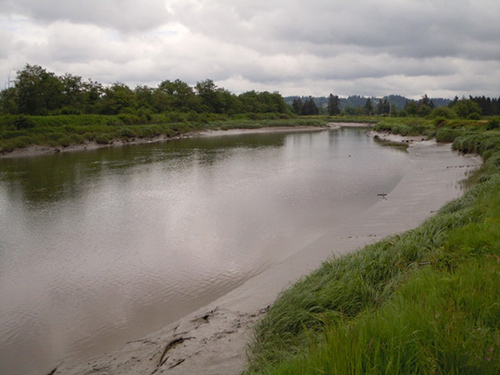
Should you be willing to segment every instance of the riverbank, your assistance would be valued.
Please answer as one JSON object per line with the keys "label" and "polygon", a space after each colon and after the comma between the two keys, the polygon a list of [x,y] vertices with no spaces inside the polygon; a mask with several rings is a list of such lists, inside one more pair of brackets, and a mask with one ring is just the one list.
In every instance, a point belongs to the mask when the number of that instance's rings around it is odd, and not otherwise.
{"label": "riverbank", "polygon": [[0,153],[0,159],[5,158],[30,157],[71,152],[75,152],[90,151],[102,148],[116,147],[174,141],[187,138],[198,137],[205,137],[227,135],[233,135],[259,133],[280,132],[318,131],[328,129],[328,127],[310,126],[275,126],[271,127],[257,127],[253,129],[241,129],[237,128],[224,130],[220,129],[210,129],[188,132],[175,136],[170,136],[162,135],[146,138],[119,139],[115,139],[107,143],[99,143],[95,141],[87,141],[83,143],[69,145],[65,147],[59,146],[48,146],[34,145],[23,148],[17,148],[12,151],[5,153]]}
{"label": "riverbank", "polygon": [[216,301],[155,333],[141,340],[128,343],[123,349],[94,360],[78,364],[62,363],[55,373],[60,374],[82,374],[90,372],[111,374],[156,373],[166,372],[176,374],[200,373],[209,374],[237,374],[244,369],[246,362],[246,346],[252,335],[252,327],[265,313],[281,291],[319,266],[322,262],[333,254],[339,255],[348,253],[391,234],[413,228],[451,199],[458,197],[461,193],[459,181],[480,164],[479,158],[459,156],[451,151],[449,145],[437,145],[432,141],[413,143],[409,149],[413,169],[392,191],[383,193],[378,202],[364,211],[355,219],[334,228],[293,256],[265,271]]}
{"label": "riverbank", "polygon": [[53,152],[57,153],[76,150],[115,146],[125,144],[145,143],[170,140],[205,131],[243,129],[274,128],[281,127],[290,128],[306,126],[311,127],[324,127],[326,122],[324,118],[293,117],[288,115],[278,116],[274,113],[261,116],[237,115],[230,117],[223,115],[208,115],[202,116],[188,117],[180,116],[169,116],[153,115],[149,120],[127,116],[99,115],[26,116],[0,116],[0,156],[48,153]]}

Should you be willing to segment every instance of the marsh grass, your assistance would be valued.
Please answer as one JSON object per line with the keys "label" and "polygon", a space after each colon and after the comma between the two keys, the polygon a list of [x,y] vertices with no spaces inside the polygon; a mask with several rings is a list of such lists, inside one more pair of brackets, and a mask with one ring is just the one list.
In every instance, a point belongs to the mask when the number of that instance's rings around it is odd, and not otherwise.
{"label": "marsh grass", "polygon": [[[392,236],[349,255],[325,262],[321,268],[304,278],[282,294],[256,328],[253,342],[250,348],[250,364],[247,374],[500,374],[500,221],[500,162],[499,146],[486,147],[474,139],[474,150],[494,150],[482,169],[473,176],[475,183],[461,198],[449,203],[421,226],[398,236]],[[479,137],[487,142],[490,137]]]}
{"label": "marsh grass", "polygon": [[404,136],[428,135],[436,128],[430,120],[419,118],[389,118],[376,124],[373,130],[381,132],[390,132],[394,134],[398,134]]}
{"label": "marsh grass", "polygon": [[500,312],[500,287],[500,262],[482,257],[463,264],[452,273],[435,271],[430,266],[416,271],[380,309],[363,313],[345,324],[327,326],[321,341],[310,345],[306,354],[297,356],[290,362],[281,364],[266,374],[498,374],[500,358],[500,332],[498,323]]}
{"label": "marsh grass", "polygon": [[93,115],[30,116],[0,116],[0,152],[9,152],[15,149],[36,145],[56,147],[60,146],[65,147],[72,145],[93,142],[100,144],[109,144],[115,140],[130,141],[135,139],[150,138],[161,136],[168,138],[180,136],[187,133],[208,129],[215,130],[242,129],[252,129],[268,127],[325,126],[326,122],[321,119],[299,118],[283,118],[283,115],[271,114],[263,115],[253,120],[242,114],[231,119],[224,115],[188,113],[170,113],[163,115],[139,116],[122,114],[115,116]]}

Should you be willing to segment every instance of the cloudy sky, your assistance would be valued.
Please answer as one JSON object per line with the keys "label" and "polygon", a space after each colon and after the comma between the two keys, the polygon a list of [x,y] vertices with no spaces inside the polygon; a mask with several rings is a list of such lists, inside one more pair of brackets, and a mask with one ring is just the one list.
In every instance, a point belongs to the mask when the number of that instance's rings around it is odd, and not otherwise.
{"label": "cloudy sky", "polygon": [[397,94],[419,99],[425,93],[433,97],[447,97],[475,95],[500,96],[500,0],[193,0],[0,0],[0,66],[1,90],[26,64],[39,65],[56,74],[71,73],[103,83],[123,82],[134,88],[137,84],[155,86],[163,80],[180,79],[191,84],[210,78],[219,86],[236,93],[252,90],[261,91],[278,91],[284,95],[302,95],[325,96],[332,93],[342,96],[354,95],[377,96]]}

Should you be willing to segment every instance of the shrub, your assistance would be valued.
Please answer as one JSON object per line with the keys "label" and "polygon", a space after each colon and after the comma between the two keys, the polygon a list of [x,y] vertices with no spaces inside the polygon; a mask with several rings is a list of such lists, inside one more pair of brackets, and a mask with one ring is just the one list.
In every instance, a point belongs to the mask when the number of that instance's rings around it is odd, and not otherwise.
{"label": "shrub", "polygon": [[118,115],[118,117],[121,122],[126,125],[131,125],[143,123],[146,121],[144,120],[142,120],[139,116],[132,114],[122,114]]}
{"label": "shrub", "polygon": [[81,115],[83,114],[81,110],[77,108],[68,106],[66,106],[55,112],[56,115],[60,114],[61,115]]}
{"label": "shrub", "polygon": [[15,148],[23,148],[27,146],[32,143],[31,138],[30,138],[26,136],[22,136],[13,140],[13,144]]}
{"label": "shrub", "polygon": [[430,116],[433,118],[439,118],[439,117],[447,119],[452,119],[457,118],[457,114],[450,108],[446,107],[439,107],[437,108],[436,108],[432,111]]}
{"label": "shrub", "polygon": [[49,133],[45,134],[45,138],[48,140],[55,141],[56,143],[60,143],[60,140],[64,138],[65,138],[65,134],[58,132],[51,132],[53,133]]}
{"label": "shrub", "polygon": [[109,144],[112,138],[109,134],[105,133],[106,134],[99,134],[94,137],[95,142],[99,144]]}
{"label": "shrub", "polygon": [[134,130],[133,130],[130,128],[122,128],[118,130],[117,131],[117,135],[118,137],[127,139],[128,138],[135,138],[137,135]]}
{"label": "shrub", "polygon": [[85,142],[85,138],[81,135],[77,134],[72,134],[71,136],[70,134],[70,139],[73,144],[81,144]]}
{"label": "shrub", "polygon": [[13,139],[22,136],[26,135],[26,131],[7,131],[0,135],[1,140],[2,139]]}
{"label": "shrub", "polygon": [[447,118],[443,117],[436,117],[435,119],[434,117],[433,124],[437,127],[442,127],[446,125],[447,123]]}
{"label": "shrub", "polygon": [[435,137],[437,142],[444,143],[453,142],[456,138],[462,134],[462,131],[454,129],[446,128],[442,128],[437,131]]}
{"label": "shrub", "polygon": [[492,130],[500,128],[500,118],[496,117],[494,118],[492,118],[487,124],[487,130]]}
{"label": "shrub", "polygon": [[14,125],[18,130],[29,129],[35,127],[35,124],[33,120],[29,117],[23,116],[18,116],[14,121]]}

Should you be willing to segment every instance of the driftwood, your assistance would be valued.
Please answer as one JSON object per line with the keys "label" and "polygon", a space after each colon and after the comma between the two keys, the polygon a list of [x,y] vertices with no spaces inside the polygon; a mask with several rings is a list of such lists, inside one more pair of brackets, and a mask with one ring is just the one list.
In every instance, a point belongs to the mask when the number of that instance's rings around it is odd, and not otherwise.
{"label": "driftwood", "polygon": [[170,357],[165,357],[168,352],[176,346],[187,340],[193,339],[193,337],[179,337],[169,342],[166,346],[158,362],[157,367],[161,367],[168,359]]}

